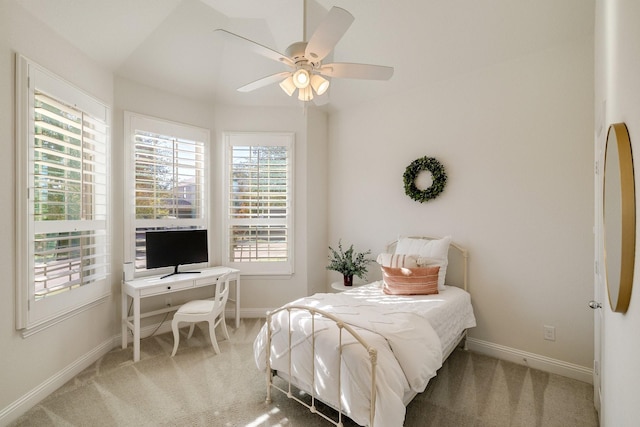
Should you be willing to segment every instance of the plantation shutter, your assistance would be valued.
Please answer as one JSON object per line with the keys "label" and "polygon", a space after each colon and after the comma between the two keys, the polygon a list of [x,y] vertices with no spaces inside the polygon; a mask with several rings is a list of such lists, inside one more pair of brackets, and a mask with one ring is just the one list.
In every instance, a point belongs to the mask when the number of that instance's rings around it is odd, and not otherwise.
{"label": "plantation shutter", "polygon": [[135,131],[135,182],[136,196],[135,217],[140,220],[176,218],[185,219],[198,219],[203,217],[202,199],[204,180],[204,143],[200,142],[174,138],[149,132]]}
{"label": "plantation shutter", "polygon": [[[260,263],[264,265],[255,267],[255,271],[287,273],[291,271],[291,150],[291,135],[270,134],[241,135],[231,140],[228,149],[228,178],[227,182],[228,202],[228,222],[227,233],[229,263],[243,264],[238,268],[253,270],[247,265]],[[272,268],[263,266],[272,263]]]}
{"label": "plantation shutter", "polygon": [[32,215],[34,235],[33,245],[34,261],[33,269],[36,300],[54,294],[103,279],[108,275],[107,236],[107,158],[106,154],[107,126],[104,121],[62,103],[43,93],[35,91],[34,128],[32,172],[33,187],[33,208]]}

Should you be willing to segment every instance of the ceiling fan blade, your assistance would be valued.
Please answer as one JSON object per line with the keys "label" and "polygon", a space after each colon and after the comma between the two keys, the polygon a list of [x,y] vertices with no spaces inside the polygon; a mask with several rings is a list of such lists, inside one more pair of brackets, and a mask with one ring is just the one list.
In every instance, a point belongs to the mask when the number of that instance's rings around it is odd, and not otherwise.
{"label": "ceiling fan blade", "polygon": [[328,55],[350,26],[355,18],[347,11],[338,7],[332,7],[323,21],[318,26],[308,41],[304,56],[312,62],[320,61]]}
{"label": "ceiling fan blade", "polygon": [[237,89],[240,92],[249,92],[266,86],[275,83],[279,82],[291,75],[291,72],[286,71],[267,76],[245,85]]}
{"label": "ceiling fan blade", "polygon": [[319,70],[320,74],[331,77],[342,78],[364,79],[377,80],[387,80],[391,78],[395,69],[392,67],[376,65],[351,63],[331,63],[322,65]]}
{"label": "ceiling fan blade", "polygon": [[255,42],[239,35],[227,31],[223,29],[216,29],[214,31],[224,37],[228,41],[243,48],[248,49],[267,58],[283,63],[291,67],[295,66],[293,61],[285,55],[272,49]]}

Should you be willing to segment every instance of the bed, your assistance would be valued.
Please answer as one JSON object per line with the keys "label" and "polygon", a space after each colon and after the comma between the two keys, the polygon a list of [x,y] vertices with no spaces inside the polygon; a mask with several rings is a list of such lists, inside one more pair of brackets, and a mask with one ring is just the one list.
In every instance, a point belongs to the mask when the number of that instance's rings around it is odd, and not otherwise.
{"label": "bed", "polygon": [[[399,426],[403,424],[407,405],[417,394],[423,391],[446,359],[457,346],[463,345],[467,330],[476,324],[468,290],[467,251],[447,237],[439,239],[419,237],[402,238],[388,246],[386,253],[378,255],[377,262],[381,264],[383,279],[342,293],[320,293],[294,301],[268,313],[266,322],[254,342],[254,355],[257,367],[267,374],[267,402],[271,401],[272,389],[280,391],[338,427],[343,425],[343,414],[362,426]],[[428,290],[416,295],[413,278],[422,285],[425,280],[414,275],[429,271]],[[317,400],[337,411],[335,419],[317,410]],[[293,392],[296,388],[309,395],[306,400]],[[284,386],[274,383],[274,375],[283,378]],[[397,280],[389,274],[393,271],[405,275]],[[403,281],[410,276],[409,284]]]}

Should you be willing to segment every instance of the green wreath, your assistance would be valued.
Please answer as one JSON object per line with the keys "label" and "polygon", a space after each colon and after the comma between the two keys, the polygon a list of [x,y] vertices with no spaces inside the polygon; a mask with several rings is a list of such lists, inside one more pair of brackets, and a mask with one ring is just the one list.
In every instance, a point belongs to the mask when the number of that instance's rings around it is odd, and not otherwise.
{"label": "green wreath", "polygon": [[[424,157],[414,160],[406,169],[403,176],[404,180],[405,193],[414,200],[422,203],[435,198],[443,191],[447,180],[447,176],[444,167],[439,161],[432,157]],[[419,190],[415,184],[415,181],[419,174],[427,169],[432,175],[432,185],[424,190]]]}

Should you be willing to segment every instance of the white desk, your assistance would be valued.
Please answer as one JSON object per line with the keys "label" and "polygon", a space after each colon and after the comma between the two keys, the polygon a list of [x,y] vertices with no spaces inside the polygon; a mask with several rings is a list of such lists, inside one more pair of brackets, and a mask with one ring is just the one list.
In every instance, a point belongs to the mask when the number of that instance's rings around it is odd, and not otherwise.
{"label": "white desk", "polygon": [[[141,318],[152,316],[177,310],[181,305],[176,305],[145,313],[140,313],[140,300],[147,297],[169,294],[186,290],[215,285],[218,277],[225,273],[230,272],[229,280],[235,281],[235,298],[228,300],[235,303],[235,328],[239,327],[240,317],[240,270],[226,267],[213,267],[199,270],[200,273],[174,275],[164,278],[160,276],[150,276],[123,282],[122,289],[122,348],[126,350],[129,328],[133,333],[134,363],[140,360],[140,322]],[[133,309],[133,315],[129,316],[128,311],[129,298],[131,298]]]}

